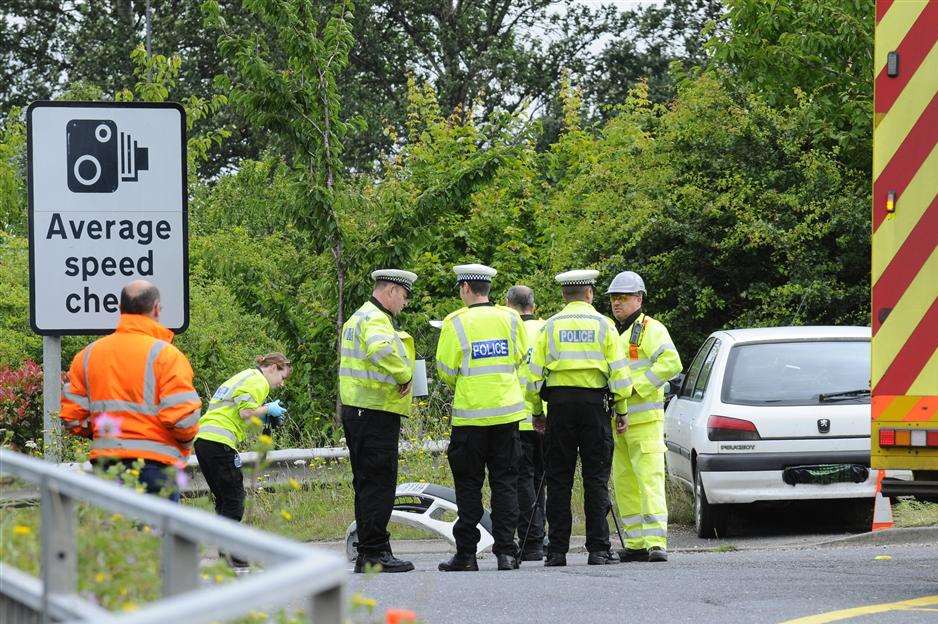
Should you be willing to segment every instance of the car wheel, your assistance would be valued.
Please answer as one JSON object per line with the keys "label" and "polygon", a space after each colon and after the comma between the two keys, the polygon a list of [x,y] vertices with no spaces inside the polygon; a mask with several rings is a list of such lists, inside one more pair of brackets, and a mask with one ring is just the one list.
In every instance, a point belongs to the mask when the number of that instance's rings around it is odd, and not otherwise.
{"label": "car wheel", "polygon": [[725,506],[710,504],[707,498],[699,469],[695,469],[694,476],[694,510],[695,528],[698,536],[702,538],[715,538],[726,537],[727,516]]}

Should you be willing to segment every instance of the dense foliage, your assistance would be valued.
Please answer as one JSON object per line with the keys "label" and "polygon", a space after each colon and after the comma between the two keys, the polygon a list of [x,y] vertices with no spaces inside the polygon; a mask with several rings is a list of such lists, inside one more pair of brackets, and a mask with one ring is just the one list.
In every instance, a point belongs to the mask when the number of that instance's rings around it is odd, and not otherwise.
{"label": "dense foliage", "polygon": [[[204,396],[262,351],[284,349],[297,365],[284,393],[291,408],[290,443],[334,437],[336,319],[341,305],[348,316],[369,294],[369,272],[378,265],[411,268],[421,277],[401,326],[416,337],[419,355],[432,356],[437,335],[427,322],[459,307],[450,266],[478,260],[499,269],[493,291],[499,299],[514,282],[533,285],[542,315],[557,311],[561,300],[551,277],[564,269],[593,267],[602,271],[600,288],[626,267],[641,272],[649,288],[648,311],[668,324],[686,365],[702,338],[718,328],[784,324],[866,324],[869,281],[869,67],[872,3],[825,0],[731,1],[722,17],[711,2],[682,2],[689,15],[717,17],[708,24],[659,16],[670,32],[707,31],[708,44],[685,43],[686,61],[656,72],[634,73],[636,51],[617,40],[600,59],[625,74],[647,78],[596,91],[602,81],[573,72],[551,86],[549,114],[532,116],[532,107],[491,105],[487,98],[452,104],[453,83],[411,75],[401,86],[399,122],[383,128],[372,174],[360,174],[361,141],[374,134],[346,99],[363,84],[348,76],[364,39],[357,7],[290,0],[245,0],[233,17],[213,3],[206,4],[206,28],[221,36],[219,46],[234,59],[220,80],[194,83],[189,69],[177,59],[136,53],[107,86],[122,99],[161,99],[189,91],[201,94],[184,102],[190,113],[191,172],[218,157],[218,149],[243,139],[237,127],[229,137],[224,120],[247,119],[269,137],[257,151],[218,174],[190,179],[191,326],[177,342],[190,357]],[[41,358],[41,341],[29,332],[23,123],[18,109],[8,108],[0,125],[0,368]],[[420,414],[444,419],[438,396]],[[67,359],[87,340],[75,336],[64,341]],[[422,2],[390,4],[418,16]],[[244,23],[264,25],[251,34],[238,25]],[[658,49],[658,64],[676,56]]]}

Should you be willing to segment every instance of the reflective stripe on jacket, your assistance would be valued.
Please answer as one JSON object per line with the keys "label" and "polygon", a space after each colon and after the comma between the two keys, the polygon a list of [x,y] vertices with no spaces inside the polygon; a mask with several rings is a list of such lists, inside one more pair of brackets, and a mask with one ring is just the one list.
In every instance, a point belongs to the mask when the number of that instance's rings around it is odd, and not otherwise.
{"label": "reflective stripe on jacket", "polygon": [[529,390],[539,390],[545,382],[547,387],[608,388],[614,397],[616,413],[622,414],[626,412],[626,400],[633,390],[627,371],[627,361],[619,343],[617,330],[613,321],[595,310],[593,306],[583,301],[572,301],[547,321],[532,351],[529,368]]}
{"label": "reflective stripe on jacket", "polygon": [[224,382],[216,391],[209,403],[208,411],[200,418],[198,439],[205,439],[224,444],[236,450],[245,438],[245,421],[239,413],[243,410],[253,410],[259,408],[265,401],[270,391],[269,383],[261,371],[255,367],[240,372]]}
{"label": "reflective stripe on jacket", "polygon": [[115,332],[92,343],[77,354],[72,361],[64,388],[60,416],[66,428],[73,434],[93,438],[91,457],[142,458],[168,464],[176,463],[187,457],[198,429],[201,401],[193,385],[193,372],[187,358],[171,343],[174,333],[144,315],[122,314]]}
{"label": "reflective stripe on jacket", "polygon": [[621,335],[620,340],[623,350],[629,357],[628,371],[635,391],[628,400],[629,422],[634,425],[664,419],[664,395],[663,385],[682,371],[682,365],[677,351],[665,326],[655,319],[642,313]]}
{"label": "reflective stripe on jacket", "polygon": [[415,351],[413,339],[409,334],[394,329],[390,316],[372,302],[368,300],[343,325],[342,332],[340,366],[338,371],[340,398],[343,405],[385,411],[407,416],[411,414],[412,388],[402,397],[398,395],[399,386],[411,381],[415,367]]}
{"label": "reflective stripe on jacket", "polygon": [[[527,392],[527,386],[529,378],[529,373],[528,368],[532,351],[538,335],[545,325],[546,321],[542,319],[531,318],[523,321],[528,346],[525,364],[522,370],[523,372],[519,379],[522,387],[522,391],[526,396],[525,400],[526,414],[526,419],[519,424],[519,430],[528,431],[533,431],[533,419],[532,415],[536,410],[540,415],[545,412],[544,406],[539,397]],[[540,410],[535,409],[535,403],[540,404]]]}
{"label": "reflective stripe on jacket", "polygon": [[457,310],[444,319],[436,352],[437,371],[441,380],[455,390],[452,408],[452,426],[488,426],[521,421],[526,416],[525,399],[519,380],[519,371],[523,369],[527,351],[526,337],[520,316],[514,310],[490,304],[483,304]]}

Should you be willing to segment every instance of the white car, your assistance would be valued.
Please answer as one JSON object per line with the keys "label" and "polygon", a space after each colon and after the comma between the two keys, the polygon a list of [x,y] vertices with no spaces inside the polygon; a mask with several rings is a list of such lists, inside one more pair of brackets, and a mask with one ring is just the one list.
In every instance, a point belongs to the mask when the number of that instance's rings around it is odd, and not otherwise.
{"label": "white car", "polygon": [[865,327],[781,327],[718,331],[709,336],[692,361],[666,409],[665,428],[668,473],[693,492],[696,530],[700,537],[726,536],[727,504],[814,499],[859,499],[856,504],[870,503],[875,490],[876,471],[870,470],[870,329]]}

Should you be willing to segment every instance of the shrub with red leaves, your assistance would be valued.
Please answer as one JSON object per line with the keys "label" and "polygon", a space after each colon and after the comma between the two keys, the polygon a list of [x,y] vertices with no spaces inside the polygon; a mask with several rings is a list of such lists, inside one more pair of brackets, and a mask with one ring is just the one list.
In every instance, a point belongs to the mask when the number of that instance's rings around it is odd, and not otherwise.
{"label": "shrub with red leaves", "polygon": [[42,398],[43,376],[41,367],[33,360],[26,360],[20,368],[0,367],[0,428],[12,433],[11,444],[22,451],[27,441],[32,440],[38,444],[42,443]]}

